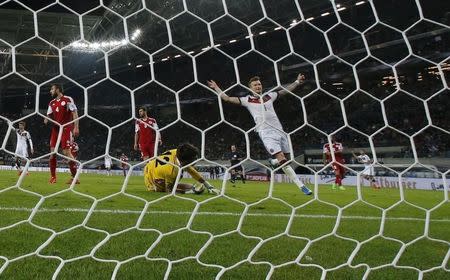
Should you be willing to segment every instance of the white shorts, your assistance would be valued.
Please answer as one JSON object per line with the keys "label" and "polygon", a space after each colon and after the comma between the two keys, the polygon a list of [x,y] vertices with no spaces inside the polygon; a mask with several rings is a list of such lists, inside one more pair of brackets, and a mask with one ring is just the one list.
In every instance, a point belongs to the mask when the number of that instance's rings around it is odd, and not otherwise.
{"label": "white shorts", "polygon": [[289,144],[289,142],[286,134],[285,133],[275,129],[263,129],[265,130],[260,130],[258,133],[267,151],[270,155],[273,155],[281,151],[281,152],[286,153],[290,153]]}
{"label": "white shorts", "polygon": [[367,167],[362,171],[361,175],[373,176],[374,174],[374,170],[373,166],[369,166]]}
{"label": "white shorts", "polygon": [[111,164],[110,163],[108,164],[105,163],[105,168],[110,169],[111,168]]}
{"label": "white shorts", "polygon": [[17,147],[15,152],[16,156],[23,158],[28,158],[28,152],[27,147],[17,146],[19,147]]}

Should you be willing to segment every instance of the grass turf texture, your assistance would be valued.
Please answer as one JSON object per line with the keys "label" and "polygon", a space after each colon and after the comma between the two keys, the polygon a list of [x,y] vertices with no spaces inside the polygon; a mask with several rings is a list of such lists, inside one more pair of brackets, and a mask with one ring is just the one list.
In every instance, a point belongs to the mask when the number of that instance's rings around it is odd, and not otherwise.
{"label": "grass turf texture", "polygon": [[[450,232],[450,208],[448,202],[443,203],[444,192],[405,190],[405,201],[399,203],[401,193],[395,189],[373,190],[367,187],[361,190],[362,201],[357,201],[357,189],[349,186],[346,191],[331,190],[330,186],[319,186],[317,200],[312,196],[305,196],[292,184],[274,184],[272,197],[268,199],[270,183],[256,182],[239,183],[234,187],[227,183],[225,194],[229,197],[216,197],[210,194],[169,196],[165,194],[147,192],[143,186],[143,177],[131,177],[123,193],[124,177],[81,174],[81,184],[70,189],[64,184],[69,178],[67,174],[60,174],[57,185],[48,185],[48,174],[35,172],[25,177],[20,187],[14,187],[18,178],[15,172],[2,171],[0,178],[0,266],[3,271],[0,279],[49,279],[58,271],[58,279],[109,279],[114,275],[119,279],[161,279],[168,273],[169,279],[212,279],[219,275],[224,279],[264,279],[271,272],[271,279],[319,279],[324,272],[317,265],[330,270],[326,272],[326,279],[361,279],[369,266],[374,269],[369,271],[368,279],[417,279],[419,272],[410,267],[426,270],[441,266],[449,252]],[[423,279],[449,279],[449,271],[440,268],[423,274]],[[430,214],[429,239],[424,237],[426,211],[417,207],[431,209],[437,206]],[[383,235],[379,237],[382,209],[387,209]],[[336,225],[340,206],[342,218]],[[222,181],[210,181],[218,188]],[[272,272],[269,263],[276,266]]]}

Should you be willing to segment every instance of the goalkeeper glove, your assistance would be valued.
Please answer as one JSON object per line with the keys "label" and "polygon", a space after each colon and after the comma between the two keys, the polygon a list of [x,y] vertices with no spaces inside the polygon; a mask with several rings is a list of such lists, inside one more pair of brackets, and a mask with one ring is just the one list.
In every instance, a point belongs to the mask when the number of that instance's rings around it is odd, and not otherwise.
{"label": "goalkeeper glove", "polygon": [[220,191],[214,188],[209,182],[206,181],[203,183],[209,193],[216,194],[216,195],[220,193]]}

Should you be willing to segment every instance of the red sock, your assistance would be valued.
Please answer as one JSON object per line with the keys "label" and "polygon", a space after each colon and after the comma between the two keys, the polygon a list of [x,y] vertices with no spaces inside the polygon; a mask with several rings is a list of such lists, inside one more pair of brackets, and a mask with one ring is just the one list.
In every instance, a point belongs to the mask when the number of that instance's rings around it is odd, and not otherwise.
{"label": "red sock", "polygon": [[340,176],[336,176],[336,178],[335,183],[339,186],[343,185],[342,184],[342,178]]}
{"label": "red sock", "polygon": [[72,161],[69,162],[69,167],[72,177],[75,177],[77,170],[77,166],[76,162]]}
{"label": "red sock", "polygon": [[51,156],[49,161],[49,165],[51,174],[52,177],[56,177],[56,169],[57,163],[56,158],[55,156]]}

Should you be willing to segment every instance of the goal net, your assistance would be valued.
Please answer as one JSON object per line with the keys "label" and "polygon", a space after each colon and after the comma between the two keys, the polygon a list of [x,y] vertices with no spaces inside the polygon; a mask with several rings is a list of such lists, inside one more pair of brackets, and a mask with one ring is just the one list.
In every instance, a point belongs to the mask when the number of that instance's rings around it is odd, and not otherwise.
{"label": "goal net", "polygon": [[[448,1],[412,0],[167,0],[0,0],[0,279],[85,279],[450,279],[450,207],[449,203],[450,125],[448,116],[450,69],[450,5]],[[147,164],[164,165],[174,171],[174,184],[197,184],[185,167],[177,169],[163,153],[184,143],[190,143],[199,149],[198,159],[192,165],[219,193],[181,194],[175,188],[160,192],[148,190],[143,180]],[[144,160],[136,142],[142,107],[156,122],[154,156]],[[283,166],[269,164],[268,160],[277,150],[264,141],[280,143],[288,162]],[[59,108],[67,108],[74,119],[64,126],[54,117]],[[282,129],[269,120],[272,103]],[[250,80],[257,75],[262,86],[261,97]],[[69,99],[53,99],[56,84]],[[269,126],[276,135],[263,136],[260,124]],[[65,137],[65,129],[74,133],[76,145]],[[51,166],[56,166],[56,181],[49,182]],[[256,106],[261,117],[252,118],[250,106]],[[313,192],[309,196],[299,186],[304,184]],[[76,104],[76,112],[66,102]]]}

